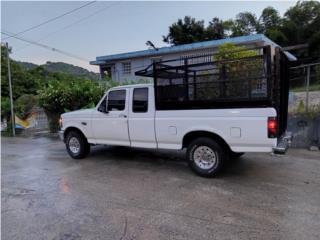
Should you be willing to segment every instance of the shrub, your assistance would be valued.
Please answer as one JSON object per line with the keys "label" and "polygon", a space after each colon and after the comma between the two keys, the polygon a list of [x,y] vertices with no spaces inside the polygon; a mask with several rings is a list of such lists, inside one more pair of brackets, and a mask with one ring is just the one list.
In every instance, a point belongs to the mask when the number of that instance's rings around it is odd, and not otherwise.
{"label": "shrub", "polygon": [[5,119],[9,120],[11,112],[10,114],[10,101],[8,97],[5,97],[1,96],[1,120]]}
{"label": "shrub", "polygon": [[320,104],[316,105],[314,105],[310,106],[309,110],[307,114],[309,117],[313,119],[320,116]]}
{"label": "shrub", "polygon": [[297,113],[301,114],[305,112],[305,105],[303,100],[300,100],[299,104],[297,108]]}
{"label": "shrub", "polygon": [[32,108],[36,106],[38,102],[38,100],[36,96],[30,94],[26,94],[21,96],[15,101],[14,108],[15,106],[15,113],[19,118],[24,119],[28,117],[30,115]]}
{"label": "shrub", "polygon": [[218,47],[218,54],[217,52],[214,56],[214,60],[219,61],[219,60],[234,59],[242,58],[247,57],[258,56],[257,51],[253,50],[249,50],[244,46],[238,46],[232,43],[224,43]]}
{"label": "shrub", "polygon": [[49,123],[49,127],[51,132],[56,132],[58,129],[58,123],[60,115],[65,112],[94,106],[100,99],[104,93],[104,89],[97,83],[90,80],[84,79],[80,80],[78,79],[75,81],[60,81],[54,80],[49,83],[47,87],[39,91],[39,104],[45,111],[47,115]]}
{"label": "shrub", "polygon": [[[200,99],[215,98],[220,96],[237,97],[247,97],[249,83],[246,79],[251,79],[251,87],[259,85],[262,81],[260,77],[263,71],[264,64],[262,59],[244,59],[251,57],[258,56],[258,52],[255,50],[249,50],[244,46],[238,46],[232,43],[226,43],[219,46],[217,52],[212,56],[212,60],[217,62],[215,68],[201,71],[197,77],[197,82],[204,82],[201,84],[202,88],[197,91],[197,98]],[[237,60],[242,58],[242,60]]]}

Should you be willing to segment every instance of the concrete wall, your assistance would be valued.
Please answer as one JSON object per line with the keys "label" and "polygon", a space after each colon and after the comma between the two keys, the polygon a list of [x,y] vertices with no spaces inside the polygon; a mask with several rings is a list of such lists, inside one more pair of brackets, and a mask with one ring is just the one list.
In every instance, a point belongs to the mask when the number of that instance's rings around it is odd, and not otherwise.
{"label": "concrete wall", "polygon": [[292,132],[293,136],[292,146],[290,147],[297,148],[307,148],[311,146],[316,146],[320,147],[320,115],[315,118],[311,118],[307,116],[289,116],[288,121],[287,131]]}

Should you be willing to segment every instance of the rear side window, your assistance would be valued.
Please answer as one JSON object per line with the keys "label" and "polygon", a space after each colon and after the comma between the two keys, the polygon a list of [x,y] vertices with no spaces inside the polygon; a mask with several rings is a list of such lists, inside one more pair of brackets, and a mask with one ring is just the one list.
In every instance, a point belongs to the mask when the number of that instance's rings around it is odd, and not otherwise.
{"label": "rear side window", "polygon": [[108,97],[108,111],[121,111],[125,109],[125,108],[126,90],[117,90],[109,92]]}
{"label": "rear side window", "polygon": [[133,92],[133,112],[137,113],[141,113],[149,111],[148,110],[148,88],[135,88]]}

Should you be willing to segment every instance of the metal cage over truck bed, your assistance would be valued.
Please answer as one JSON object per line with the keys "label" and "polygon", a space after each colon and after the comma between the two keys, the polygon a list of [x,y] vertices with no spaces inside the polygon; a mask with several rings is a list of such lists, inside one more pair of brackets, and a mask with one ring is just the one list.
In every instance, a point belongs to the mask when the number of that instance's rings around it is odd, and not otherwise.
{"label": "metal cage over truck bed", "polygon": [[[277,111],[278,115],[279,129],[278,133],[282,134],[286,128],[288,95],[289,85],[288,61],[279,48],[275,48],[275,53],[272,55],[270,46],[262,46],[264,47],[251,48],[225,54],[225,57],[211,54],[191,57],[183,57],[176,59],[158,62],[155,62],[145,69],[134,73],[139,76],[153,77],[155,90],[155,102],[157,110],[209,109],[226,108],[269,107],[274,107]],[[239,58],[235,58],[239,52],[244,52],[238,56],[246,56]]]}

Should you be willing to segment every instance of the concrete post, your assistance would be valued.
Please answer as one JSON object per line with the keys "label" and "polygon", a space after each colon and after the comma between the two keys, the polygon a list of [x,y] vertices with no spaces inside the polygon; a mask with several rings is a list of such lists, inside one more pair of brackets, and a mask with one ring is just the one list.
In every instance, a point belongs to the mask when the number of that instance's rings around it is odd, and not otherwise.
{"label": "concrete post", "polygon": [[310,66],[308,66],[307,69],[306,89],[306,112],[308,112],[309,98],[309,93],[310,77]]}

